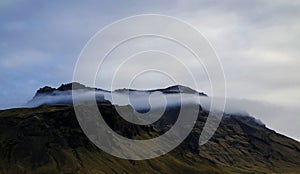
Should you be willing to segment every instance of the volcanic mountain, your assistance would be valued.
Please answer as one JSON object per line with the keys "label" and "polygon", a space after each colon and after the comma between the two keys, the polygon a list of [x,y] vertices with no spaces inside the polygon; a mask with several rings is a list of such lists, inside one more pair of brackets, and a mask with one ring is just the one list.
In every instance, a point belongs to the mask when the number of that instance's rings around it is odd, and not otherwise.
{"label": "volcanic mountain", "polygon": [[[300,143],[283,135],[277,133],[249,116],[231,115],[225,114],[219,127],[212,138],[204,145],[199,146],[198,141],[200,134],[208,116],[208,112],[199,105],[198,118],[192,131],[182,143],[172,151],[163,156],[148,160],[137,161],[121,159],[110,155],[96,147],[84,134],[79,125],[73,107],[71,103],[45,103],[32,108],[24,108],[4,110],[0,111],[0,173],[300,173]],[[116,106],[106,99],[102,98],[97,104],[102,116],[111,129],[123,136],[133,139],[147,139],[156,137],[161,135],[173,125],[177,118],[180,109],[179,105],[167,108],[161,119],[151,125],[135,125],[123,119],[116,110]],[[72,85],[68,84],[57,88],[45,87],[38,90],[32,101],[40,100],[45,97],[62,95],[61,92],[70,92]],[[130,104],[118,107],[126,107],[129,115],[134,110]],[[91,90],[91,88],[78,84],[77,90]],[[179,92],[171,87],[163,90],[168,93]],[[191,89],[178,88],[187,92]],[[130,90],[120,90],[114,92],[122,92]]]}

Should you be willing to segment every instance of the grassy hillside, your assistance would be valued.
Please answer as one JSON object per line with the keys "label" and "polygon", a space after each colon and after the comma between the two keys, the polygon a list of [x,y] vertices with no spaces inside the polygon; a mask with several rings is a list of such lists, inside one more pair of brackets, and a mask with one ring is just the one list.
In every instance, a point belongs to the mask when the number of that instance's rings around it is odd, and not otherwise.
{"label": "grassy hillside", "polygon": [[[163,156],[151,160],[135,161],[120,159],[112,156],[104,152],[99,149],[89,141],[80,128],[73,110],[72,106],[41,106],[41,107],[29,109],[15,109],[0,111],[0,173],[300,173],[300,143],[276,133],[262,126],[257,125],[237,117],[230,117],[223,120],[218,130],[212,139],[206,144],[200,147],[196,144],[207,114],[201,110],[199,115],[199,119],[193,131],[187,139],[178,147],[171,152]],[[124,136],[136,139],[140,139],[149,138],[157,136],[164,132],[155,126],[138,126],[127,123],[119,118],[112,105],[104,104],[99,107],[105,119],[110,126]],[[160,126],[169,124],[168,120],[172,117],[174,113],[170,112],[162,122]]]}

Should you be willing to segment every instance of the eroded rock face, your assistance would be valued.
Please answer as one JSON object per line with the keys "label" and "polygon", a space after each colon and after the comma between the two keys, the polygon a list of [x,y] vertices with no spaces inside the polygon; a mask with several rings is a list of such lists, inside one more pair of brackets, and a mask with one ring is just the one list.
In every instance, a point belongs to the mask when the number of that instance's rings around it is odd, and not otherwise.
{"label": "eroded rock face", "polygon": [[38,90],[37,91],[35,96],[42,95],[52,95],[50,94],[56,91],[66,91],[74,89],[74,90],[81,89],[92,89],[94,88],[87,87],[84,85],[76,82],[72,82],[74,83],[63,84],[59,87],[58,88],[54,88],[47,86],[43,87]]}
{"label": "eroded rock face", "polygon": [[56,89],[57,88],[48,87],[50,86],[46,86],[42,88],[41,88],[38,90],[37,91],[35,96],[41,95],[44,94],[49,94],[55,91]]}

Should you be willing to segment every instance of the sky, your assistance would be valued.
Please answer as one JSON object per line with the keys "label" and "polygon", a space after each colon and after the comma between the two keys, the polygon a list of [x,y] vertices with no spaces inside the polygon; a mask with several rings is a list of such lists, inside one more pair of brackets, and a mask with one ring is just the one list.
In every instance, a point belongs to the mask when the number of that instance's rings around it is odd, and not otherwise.
{"label": "sky", "polygon": [[[287,135],[300,139],[296,132],[300,131],[300,114],[298,110],[300,98],[300,46],[300,1],[285,0],[235,1],[231,0],[225,1],[202,1],[196,0],[186,1],[182,0],[166,1],[119,1],[115,0],[107,1],[49,1],[1,0],[0,6],[0,109],[16,107],[25,103],[31,99],[37,89],[46,85],[57,87],[61,84],[71,82],[76,61],[82,49],[90,38],[98,31],[107,25],[126,17],[143,14],[158,14],[176,17],[192,25],[206,37],[215,50],[223,66],[226,82],[227,97],[258,104],[255,106],[271,106],[265,108],[272,110],[281,109],[280,116],[267,115],[261,114],[257,116],[272,128]],[[134,87],[139,88],[147,88],[164,87],[168,85],[164,78],[153,78],[154,75],[148,75],[147,81],[141,81]],[[208,85],[202,85],[199,90],[209,93]],[[98,87],[109,88],[104,80]],[[123,73],[125,79],[127,73]]]}

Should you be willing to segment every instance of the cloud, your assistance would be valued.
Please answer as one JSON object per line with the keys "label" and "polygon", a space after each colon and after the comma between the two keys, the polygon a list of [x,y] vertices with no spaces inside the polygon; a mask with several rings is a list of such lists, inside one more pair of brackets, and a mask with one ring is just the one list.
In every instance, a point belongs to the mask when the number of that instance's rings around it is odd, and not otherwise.
{"label": "cloud", "polygon": [[[80,100],[80,102],[91,102],[95,97],[101,100],[97,101],[103,101],[101,96],[110,101],[116,105],[131,105],[135,110],[140,111],[147,110],[148,113],[158,110],[165,109],[165,107],[180,106],[180,104],[199,104],[206,110],[210,110],[212,98],[214,102],[218,102],[219,98],[203,97],[191,94],[164,94],[160,92],[145,92],[141,91],[131,92],[131,94],[115,92],[111,93],[106,91],[97,91],[95,92],[87,90],[77,90],[76,95]],[[250,116],[256,118],[259,124],[266,124],[266,126],[279,132],[294,138],[300,141],[300,137],[298,133],[300,129],[298,125],[292,123],[299,123],[300,119],[299,114],[299,109],[295,107],[284,107],[265,102],[245,99],[241,99],[227,98],[224,110],[225,113],[239,116]],[[21,106],[24,107],[34,107],[42,105],[72,104],[72,92],[70,91],[55,91],[53,95],[44,94],[37,96],[27,104]],[[162,115],[154,114],[155,118],[156,118]],[[158,112],[161,114],[164,112]]]}

